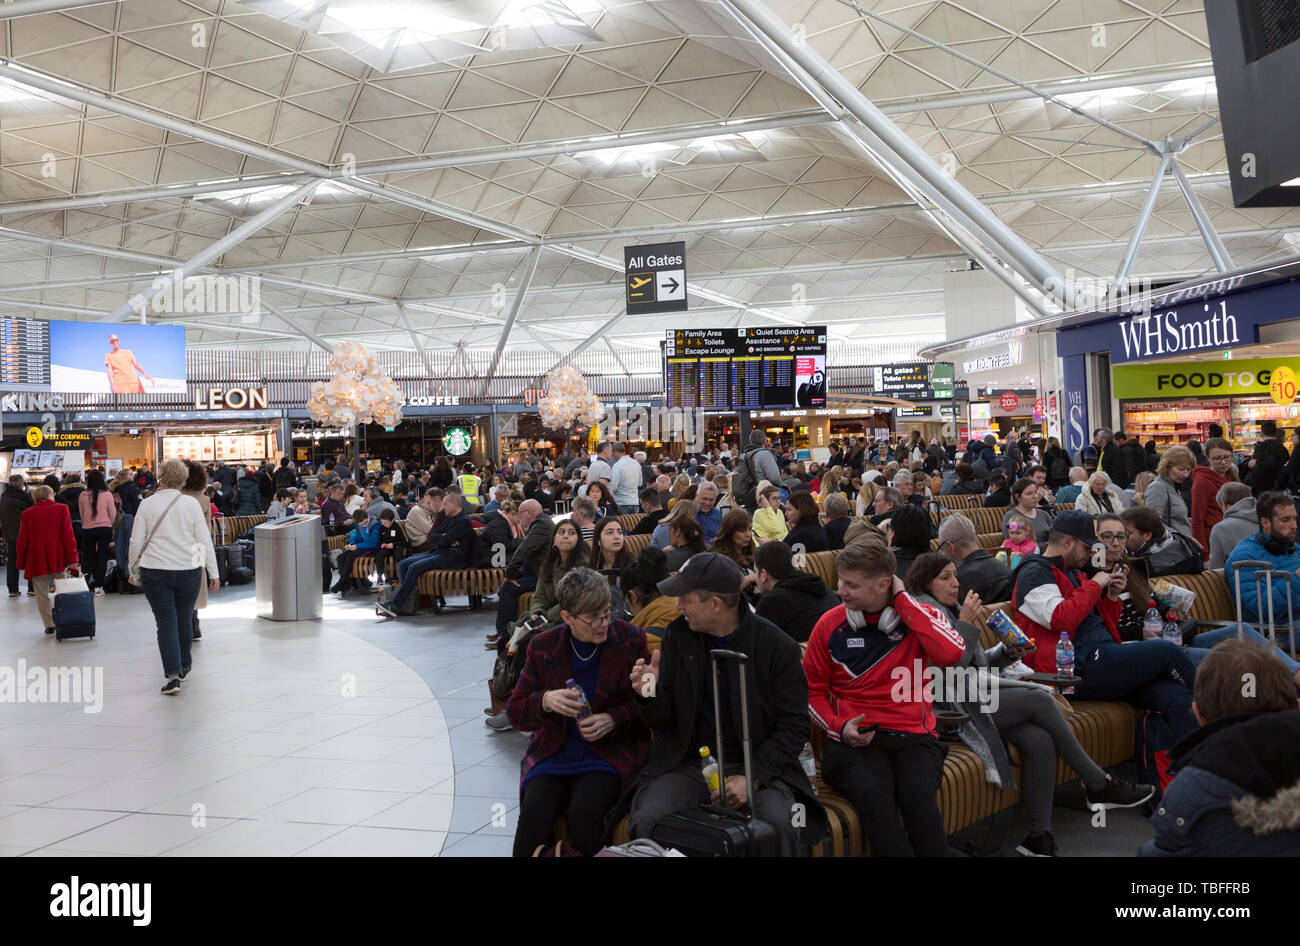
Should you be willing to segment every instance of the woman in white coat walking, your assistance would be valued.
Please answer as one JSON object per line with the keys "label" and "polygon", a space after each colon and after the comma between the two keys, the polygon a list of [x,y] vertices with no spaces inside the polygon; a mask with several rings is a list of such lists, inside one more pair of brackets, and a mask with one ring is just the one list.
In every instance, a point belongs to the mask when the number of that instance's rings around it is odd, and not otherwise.
{"label": "woman in white coat walking", "polygon": [[130,559],[132,579],[141,585],[155,617],[159,649],[166,680],[161,692],[168,695],[177,694],[191,667],[192,618],[206,566],[209,590],[215,594],[219,585],[215,552],[203,510],[197,500],[182,493],[190,473],[183,460],[173,459],[164,462],[158,472],[158,490],[139,505],[132,533]]}

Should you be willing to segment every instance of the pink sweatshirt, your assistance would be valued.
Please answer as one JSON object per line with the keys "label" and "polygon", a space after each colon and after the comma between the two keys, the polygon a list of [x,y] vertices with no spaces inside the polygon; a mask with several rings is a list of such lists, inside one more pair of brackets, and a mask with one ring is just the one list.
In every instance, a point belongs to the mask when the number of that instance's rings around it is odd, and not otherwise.
{"label": "pink sweatshirt", "polygon": [[78,501],[83,530],[94,528],[112,528],[116,516],[117,508],[113,493],[106,491],[99,493],[97,508],[91,509],[92,495],[90,489],[85,489],[79,496]]}

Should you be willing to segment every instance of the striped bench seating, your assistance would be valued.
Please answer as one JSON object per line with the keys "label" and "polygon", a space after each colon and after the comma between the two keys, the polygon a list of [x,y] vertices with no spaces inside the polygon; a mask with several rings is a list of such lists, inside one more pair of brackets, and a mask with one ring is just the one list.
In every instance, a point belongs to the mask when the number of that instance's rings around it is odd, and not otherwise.
{"label": "striped bench seating", "polygon": [[1001,547],[1005,537],[999,532],[993,533],[984,533],[975,535],[977,542],[981,548],[988,550],[993,550]]}
{"label": "striped bench seating", "polygon": [[649,546],[652,538],[651,534],[640,534],[638,535],[627,535],[625,539],[625,547],[633,556],[637,556]]}
{"label": "striped bench seating", "polygon": [[233,543],[239,536],[258,525],[265,523],[268,518],[264,515],[220,516],[209,521],[209,530],[215,546],[225,545]]}
{"label": "striped bench seating", "polygon": [[644,513],[635,513],[631,514],[620,514],[616,517],[626,532],[629,532],[637,526],[644,517]]}
{"label": "striped bench seating", "polygon": [[1001,531],[1002,520],[1009,507],[976,508],[957,510],[940,510],[938,514],[938,522],[951,515],[961,515],[966,517],[974,524],[977,534],[988,534]]}
{"label": "striped bench seating", "polygon": [[945,509],[956,510],[977,508],[982,506],[984,496],[975,494],[961,494],[957,495],[940,495],[935,498],[939,506]]}

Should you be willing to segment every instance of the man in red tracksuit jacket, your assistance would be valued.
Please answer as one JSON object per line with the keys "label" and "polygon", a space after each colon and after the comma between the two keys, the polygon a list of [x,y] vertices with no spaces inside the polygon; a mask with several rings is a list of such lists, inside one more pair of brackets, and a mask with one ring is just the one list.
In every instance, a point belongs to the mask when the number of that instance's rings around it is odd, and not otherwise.
{"label": "man in red tracksuit jacket", "polygon": [[[811,631],[803,663],[812,718],[829,736],[823,760],[823,774],[827,782],[855,805],[874,856],[943,856],[946,852],[946,835],[937,802],[946,748],[937,738],[930,690],[925,672],[929,665],[952,666],[964,655],[964,639],[943,614],[908,595],[896,575],[896,556],[880,542],[857,542],[837,553],[836,567],[841,604],[824,614]],[[899,824],[900,809],[906,829]]]}
{"label": "man in red tracksuit jacket", "polygon": [[1083,679],[1073,698],[1084,700],[1125,700],[1140,708],[1163,712],[1177,739],[1183,739],[1198,727],[1191,708],[1195,667],[1184,649],[1168,640],[1156,639],[1121,643],[1117,625],[1122,606],[1119,596],[1127,585],[1127,573],[1100,571],[1089,580],[1082,571],[1088,564],[1096,538],[1094,519],[1082,510],[1066,510],[1052,521],[1048,543],[1042,554],[1026,556],[1013,574],[1013,619],[1037,647],[1023,660],[1039,672],[1056,673],[1056,647],[1063,633],[1073,641],[1076,675]]}

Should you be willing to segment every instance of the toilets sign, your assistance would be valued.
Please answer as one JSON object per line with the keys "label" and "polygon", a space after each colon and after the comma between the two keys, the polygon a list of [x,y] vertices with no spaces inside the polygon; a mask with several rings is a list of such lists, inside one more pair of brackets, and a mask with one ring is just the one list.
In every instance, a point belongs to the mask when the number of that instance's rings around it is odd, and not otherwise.
{"label": "toilets sign", "polygon": [[625,247],[625,282],[627,313],[631,315],[687,310],[685,258],[685,242],[680,242]]}

